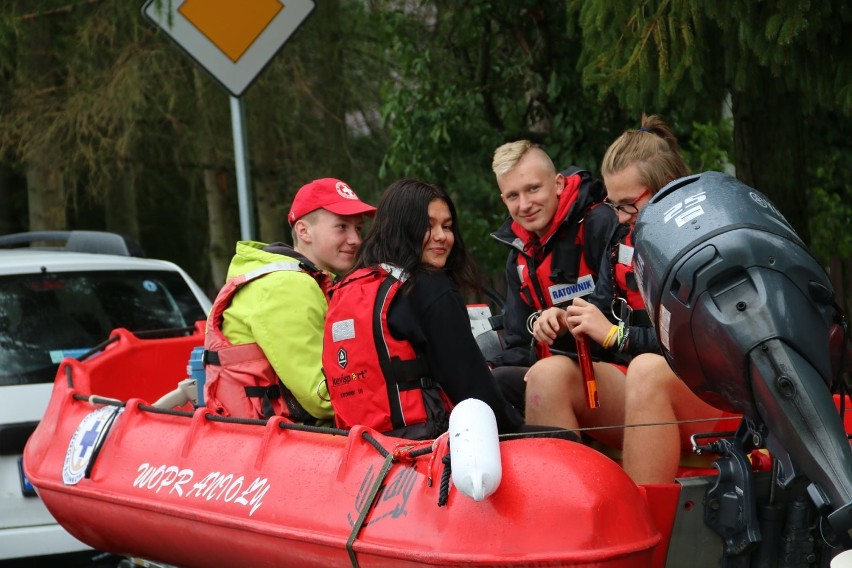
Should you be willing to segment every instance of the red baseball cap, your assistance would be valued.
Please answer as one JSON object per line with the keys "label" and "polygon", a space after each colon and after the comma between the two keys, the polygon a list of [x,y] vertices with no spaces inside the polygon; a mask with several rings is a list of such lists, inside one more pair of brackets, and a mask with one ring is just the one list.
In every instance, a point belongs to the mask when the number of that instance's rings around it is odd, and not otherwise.
{"label": "red baseball cap", "polygon": [[300,218],[320,208],[327,210],[335,214],[344,216],[363,214],[372,216],[376,213],[376,208],[360,201],[358,197],[346,182],[333,178],[321,178],[313,181],[301,187],[294,198],[288,217],[288,221],[291,226]]}

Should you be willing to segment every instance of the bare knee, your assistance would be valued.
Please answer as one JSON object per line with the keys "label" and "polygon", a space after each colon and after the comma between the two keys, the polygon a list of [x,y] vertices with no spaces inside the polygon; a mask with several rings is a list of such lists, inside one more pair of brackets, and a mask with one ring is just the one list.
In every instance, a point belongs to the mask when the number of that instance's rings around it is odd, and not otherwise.
{"label": "bare knee", "polygon": [[526,402],[527,408],[536,408],[547,402],[570,400],[572,389],[580,387],[578,366],[569,358],[562,356],[552,356],[535,363],[529,370],[525,378],[526,384]]}
{"label": "bare knee", "polygon": [[673,372],[664,357],[654,354],[642,354],[633,359],[628,367],[626,379],[626,398],[635,403],[670,395],[681,386],[681,380]]}
{"label": "bare knee", "polygon": [[570,358],[563,356],[551,356],[535,363],[529,370],[525,378],[528,388],[563,386],[567,384],[578,383],[579,379],[579,370],[576,364]]}

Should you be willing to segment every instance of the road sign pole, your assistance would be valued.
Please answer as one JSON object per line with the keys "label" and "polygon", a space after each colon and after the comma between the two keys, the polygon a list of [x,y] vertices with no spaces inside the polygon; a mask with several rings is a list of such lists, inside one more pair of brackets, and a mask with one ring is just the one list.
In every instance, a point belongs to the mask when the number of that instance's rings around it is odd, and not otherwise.
{"label": "road sign pole", "polygon": [[230,104],[232,123],[233,139],[240,219],[241,235],[241,240],[255,240],[256,233],[254,220],[252,192],[249,173],[250,169],[247,138],[245,127],[245,116],[244,107],[241,97],[230,96]]}
{"label": "road sign pole", "polygon": [[240,96],[315,7],[313,0],[264,0],[254,0],[252,9],[246,9],[244,4],[228,0],[147,0],[142,9],[142,14],[163,31],[230,93],[230,101],[241,229],[241,239],[255,240],[254,209],[249,174],[248,148],[245,130],[245,115]]}

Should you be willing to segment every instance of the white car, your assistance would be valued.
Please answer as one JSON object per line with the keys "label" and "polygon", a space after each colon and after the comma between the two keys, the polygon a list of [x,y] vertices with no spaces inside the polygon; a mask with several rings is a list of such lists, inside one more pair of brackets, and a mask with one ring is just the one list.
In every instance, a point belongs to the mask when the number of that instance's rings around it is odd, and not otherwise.
{"label": "white car", "polygon": [[[25,444],[46,409],[58,365],[64,356],[78,356],[107,339],[114,328],[123,327],[149,337],[179,334],[205,318],[211,306],[210,300],[196,283],[178,266],[170,262],[139,257],[141,251],[137,245],[116,234],[86,231],[51,232],[0,235],[0,561],[19,558],[69,553],[89,548],[66,532],[50,515],[23,475],[21,455]],[[61,242],[64,246],[7,248],[34,243]]]}

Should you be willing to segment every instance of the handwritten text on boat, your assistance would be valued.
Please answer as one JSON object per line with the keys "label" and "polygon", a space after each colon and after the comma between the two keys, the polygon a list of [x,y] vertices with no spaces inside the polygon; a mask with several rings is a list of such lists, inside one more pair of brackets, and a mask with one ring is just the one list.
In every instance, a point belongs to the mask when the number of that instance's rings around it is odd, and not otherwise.
{"label": "handwritten text on boat", "polygon": [[168,489],[167,494],[175,494],[180,497],[202,499],[209,501],[220,501],[249,508],[249,517],[263,504],[262,500],[270,488],[267,478],[256,477],[253,481],[247,482],[244,476],[231,473],[211,472],[194,483],[195,473],[192,469],[164,465],[154,466],[146,462],[140,465],[137,470],[139,474],[133,483],[133,487],[158,492]]}

